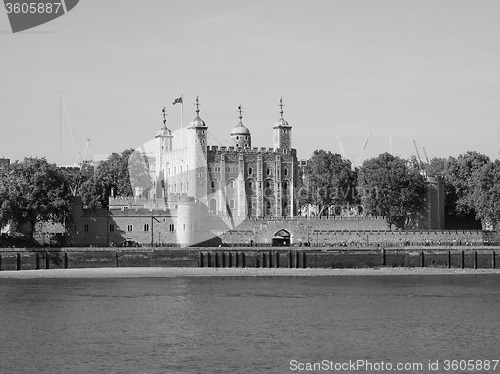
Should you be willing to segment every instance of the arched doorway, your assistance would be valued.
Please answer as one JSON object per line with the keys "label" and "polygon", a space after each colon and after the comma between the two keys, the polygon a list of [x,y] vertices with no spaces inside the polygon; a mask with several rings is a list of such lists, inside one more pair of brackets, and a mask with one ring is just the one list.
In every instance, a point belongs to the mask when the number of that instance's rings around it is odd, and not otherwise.
{"label": "arched doorway", "polygon": [[209,203],[209,214],[212,215],[216,215],[217,213],[217,203],[216,199],[211,199]]}
{"label": "arched doorway", "polygon": [[286,230],[282,229],[277,232],[276,232],[272,238],[272,245],[275,246],[290,246],[290,233]]}

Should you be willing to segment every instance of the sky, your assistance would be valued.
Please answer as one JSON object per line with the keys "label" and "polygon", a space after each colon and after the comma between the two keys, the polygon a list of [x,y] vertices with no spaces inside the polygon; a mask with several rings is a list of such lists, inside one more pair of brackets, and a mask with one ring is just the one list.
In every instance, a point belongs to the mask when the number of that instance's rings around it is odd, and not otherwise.
{"label": "sky", "polygon": [[499,151],[500,109],[500,1],[422,0],[319,0],[305,1],[287,0],[243,1],[239,0],[185,1],[148,0],[82,0],[71,12],[36,28],[13,34],[4,11],[0,12],[0,156],[14,160],[29,156],[42,157],[59,164],[73,164],[77,159],[65,112],[61,107],[60,93],[64,92],[78,152],[82,152],[90,137],[87,158],[137,147],[153,138],[162,125],[161,109],[164,105],[168,113],[168,127],[175,131],[181,127],[181,105],[171,105],[174,99],[183,95],[183,127],[195,117],[194,101],[199,95],[201,116],[209,128],[209,144],[230,145],[229,133],[238,122],[238,105],[243,105],[243,122],[252,132],[252,146],[272,147],[272,126],[279,118],[279,98],[283,97],[285,118],[292,127],[292,142],[300,159],[308,159],[317,148],[342,154],[339,139],[347,158],[356,163],[384,152],[391,152],[405,158],[415,154],[414,139],[423,158],[423,147],[429,158],[455,156],[472,149],[497,159]]}

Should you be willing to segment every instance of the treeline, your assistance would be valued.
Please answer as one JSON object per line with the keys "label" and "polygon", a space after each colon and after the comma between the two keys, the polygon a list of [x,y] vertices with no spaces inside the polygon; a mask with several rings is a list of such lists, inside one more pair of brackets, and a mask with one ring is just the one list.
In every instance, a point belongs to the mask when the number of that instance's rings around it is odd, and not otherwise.
{"label": "treeline", "polygon": [[[317,214],[340,214],[342,208],[360,206],[364,208],[363,214],[383,216],[390,226],[405,228],[415,226],[423,206],[427,183],[425,173],[430,176],[440,176],[444,179],[445,199],[445,212],[448,217],[472,217],[482,222],[484,227],[496,227],[500,219],[500,160],[491,161],[486,155],[475,152],[468,152],[457,157],[435,158],[425,165],[420,164],[415,158],[405,159],[386,153],[367,160],[358,168],[352,168],[351,162],[334,153],[318,150],[313,154],[294,194],[300,209],[311,204],[317,207]],[[114,152],[106,161],[101,162],[93,173],[87,173],[83,170],[75,172],[62,169],[42,158],[26,158],[6,166],[0,166],[0,229],[10,224],[18,227],[29,225],[32,233],[37,222],[67,222],[71,215],[71,202],[74,195],[81,196],[84,205],[90,208],[107,207],[112,190],[117,196],[133,196],[132,184],[144,184],[148,177],[146,159],[134,160],[137,155],[130,149],[119,154]]]}
{"label": "treeline", "polygon": [[316,206],[318,215],[330,214],[333,206],[336,214],[342,207],[363,206],[365,214],[384,216],[389,225],[401,228],[415,227],[422,210],[428,181],[425,176],[439,176],[443,178],[445,195],[445,213],[447,218],[470,218],[480,220],[484,227],[495,227],[500,220],[500,161],[496,160],[492,162],[486,155],[469,151],[457,157],[434,158],[428,163],[422,164],[414,157],[405,159],[386,153],[367,160],[358,168],[352,168],[350,161],[343,158],[338,154],[317,149],[313,154],[307,166],[297,194],[299,208],[303,208],[311,204]]}
{"label": "treeline", "polygon": [[32,237],[37,222],[52,222],[64,224],[71,218],[71,205],[74,196],[81,196],[85,206],[92,208],[107,207],[111,190],[121,196],[132,196],[132,191],[128,167],[129,157],[133,152],[133,148],[125,151],[120,154],[116,153],[111,154],[106,161],[101,162],[94,173],[89,173],[82,169],[78,170],[59,168],[54,164],[49,163],[45,158],[26,158],[22,161],[15,161],[9,165],[0,165],[0,229],[12,224],[16,230],[26,225],[30,228],[29,232]]}

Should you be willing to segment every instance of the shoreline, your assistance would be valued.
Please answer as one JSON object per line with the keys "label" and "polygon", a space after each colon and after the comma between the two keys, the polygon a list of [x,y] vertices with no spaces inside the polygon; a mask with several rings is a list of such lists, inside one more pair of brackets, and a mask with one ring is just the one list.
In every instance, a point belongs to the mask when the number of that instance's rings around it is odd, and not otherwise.
{"label": "shoreline", "polygon": [[154,277],[158,278],[179,277],[245,277],[278,276],[298,277],[309,276],[385,276],[420,275],[424,276],[435,275],[471,275],[500,274],[500,269],[468,269],[446,268],[406,268],[398,267],[392,268],[386,267],[374,268],[340,269],[330,269],[308,268],[303,269],[287,268],[199,268],[175,267],[165,268],[143,267],[130,267],[126,268],[92,268],[70,269],[0,271],[0,279],[72,278],[145,278]]}

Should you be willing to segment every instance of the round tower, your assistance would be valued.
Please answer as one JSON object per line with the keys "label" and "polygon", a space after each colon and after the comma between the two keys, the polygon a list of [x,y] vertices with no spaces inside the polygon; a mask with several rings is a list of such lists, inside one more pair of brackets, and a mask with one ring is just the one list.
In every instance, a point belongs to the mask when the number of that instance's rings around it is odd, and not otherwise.
{"label": "round tower", "polygon": [[184,196],[179,198],[178,206],[177,211],[176,229],[177,237],[177,243],[182,247],[186,247],[194,244],[194,234],[195,230],[194,223],[194,213],[195,203],[193,197],[188,197]]}
{"label": "round tower", "polygon": [[171,130],[167,128],[167,115],[165,107],[163,107],[162,112],[163,122],[163,126],[157,133],[155,137],[155,174],[157,183],[156,190],[156,197],[163,197],[163,185],[165,178],[166,161],[167,157],[167,153],[172,151],[172,142],[173,136]]}
{"label": "round tower", "polygon": [[207,187],[207,146],[208,128],[203,120],[199,117],[199,100],[197,96],[196,101],[196,117],[190,124],[188,128],[188,161],[189,181],[188,194],[196,199],[206,201]]}
{"label": "round tower", "polygon": [[233,128],[230,134],[236,148],[251,148],[251,134],[248,128],[243,125],[242,120],[242,108],[241,104],[238,108],[239,114],[239,122],[237,126]]}
{"label": "round tower", "polygon": [[273,128],[273,147],[276,149],[291,149],[291,131],[292,127],[288,123],[283,117],[283,108],[284,104],[283,103],[282,98],[280,98],[280,118],[275,124]]}

